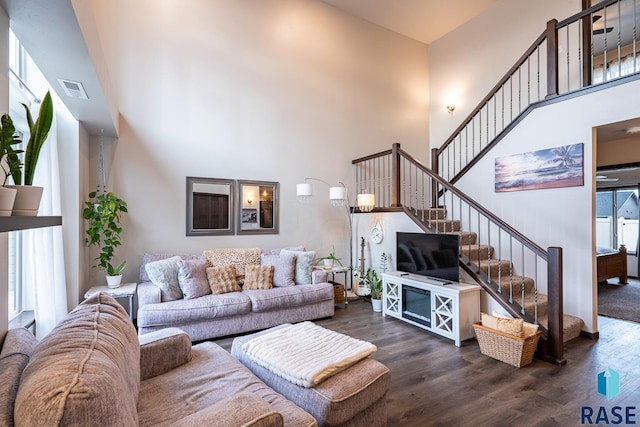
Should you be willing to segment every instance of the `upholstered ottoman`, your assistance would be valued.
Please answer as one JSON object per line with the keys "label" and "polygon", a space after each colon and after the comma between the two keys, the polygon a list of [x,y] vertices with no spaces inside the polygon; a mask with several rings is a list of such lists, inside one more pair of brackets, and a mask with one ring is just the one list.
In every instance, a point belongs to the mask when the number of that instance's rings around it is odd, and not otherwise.
{"label": "upholstered ottoman", "polygon": [[274,373],[255,362],[243,349],[243,345],[254,338],[291,325],[285,324],[257,333],[235,338],[232,344],[231,353],[265,383],[309,413],[318,421],[319,426],[387,426],[386,394],[389,384],[389,369],[378,361],[367,357],[310,388],[300,386]]}

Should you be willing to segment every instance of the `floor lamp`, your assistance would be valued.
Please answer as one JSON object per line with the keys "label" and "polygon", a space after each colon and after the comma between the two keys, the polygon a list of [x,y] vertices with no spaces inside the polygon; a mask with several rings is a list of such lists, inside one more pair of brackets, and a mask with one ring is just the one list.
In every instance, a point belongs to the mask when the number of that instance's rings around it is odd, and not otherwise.
{"label": "floor lamp", "polygon": [[305,178],[305,183],[297,184],[297,196],[300,198],[307,198],[312,196],[311,186],[312,185],[306,182],[311,180],[321,182],[329,187],[329,196],[330,200],[333,205],[344,206],[349,220],[349,247],[350,251],[349,266],[350,279],[349,280],[349,290],[352,290],[353,286],[353,225],[351,207],[349,201],[347,187],[340,181],[338,186],[334,186],[323,180],[316,178]]}

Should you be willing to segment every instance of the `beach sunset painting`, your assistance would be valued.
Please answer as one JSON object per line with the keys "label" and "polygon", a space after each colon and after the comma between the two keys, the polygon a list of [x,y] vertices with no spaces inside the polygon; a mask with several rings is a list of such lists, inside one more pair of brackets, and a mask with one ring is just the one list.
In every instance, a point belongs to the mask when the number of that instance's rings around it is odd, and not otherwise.
{"label": "beach sunset painting", "polygon": [[583,166],[583,143],[580,143],[503,157],[495,159],[495,192],[505,192],[541,189],[580,186],[584,185]]}

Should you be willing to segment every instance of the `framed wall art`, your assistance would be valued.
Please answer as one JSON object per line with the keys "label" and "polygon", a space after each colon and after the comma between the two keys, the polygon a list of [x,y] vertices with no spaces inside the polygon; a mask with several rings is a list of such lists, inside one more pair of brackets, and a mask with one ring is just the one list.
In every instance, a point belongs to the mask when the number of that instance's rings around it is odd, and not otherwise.
{"label": "framed wall art", "polygon": [[579,143],[503,157],[495,159],[495,192],[505,192],[579,186],[584,185],[583,161],[583,143]]}

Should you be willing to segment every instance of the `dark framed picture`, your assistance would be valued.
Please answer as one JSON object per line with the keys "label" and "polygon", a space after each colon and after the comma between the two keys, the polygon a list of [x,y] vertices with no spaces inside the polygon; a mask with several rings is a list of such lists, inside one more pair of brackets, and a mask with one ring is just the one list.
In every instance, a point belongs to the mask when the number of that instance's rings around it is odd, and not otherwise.
{"label": "dark framed picture", "polygon": [[242,209],[242,223],[245,224],[257,224],[257,209],[248,209],[244,208],[246,209]]}

